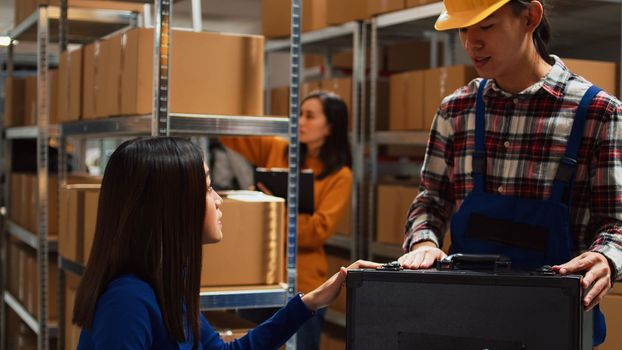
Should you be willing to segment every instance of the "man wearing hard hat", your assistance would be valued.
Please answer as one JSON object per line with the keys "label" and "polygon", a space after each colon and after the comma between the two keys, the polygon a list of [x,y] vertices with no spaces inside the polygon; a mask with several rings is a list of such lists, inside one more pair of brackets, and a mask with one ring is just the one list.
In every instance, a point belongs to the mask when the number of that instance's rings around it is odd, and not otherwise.
{"label": "man wearing hard hat", "polygon": [[547,46],[550,34],[542,0],[444,0],[445,9],[434,26],[438,30],[458,29],[462,44],[480,76],[442,101],[433,123],[421,177],[421,191],[412,204],[407,219],[404,247],[406,253],[398,261],[406,268],[427,268],[446,255],[438,248],[448,223],[451,227],[452,253],[502,254],[511,258],[513,266],[529,269],[551,264],[559,274],[584,273],[583,287],[590,290],[583,296],[586,309],[595,308],[594,345],[602,343],[605,337],[605,321],[597,306],[611,286],[612,281],[622,277],[622,107],[621,102],[568,70],[559,58],[548,53]]}

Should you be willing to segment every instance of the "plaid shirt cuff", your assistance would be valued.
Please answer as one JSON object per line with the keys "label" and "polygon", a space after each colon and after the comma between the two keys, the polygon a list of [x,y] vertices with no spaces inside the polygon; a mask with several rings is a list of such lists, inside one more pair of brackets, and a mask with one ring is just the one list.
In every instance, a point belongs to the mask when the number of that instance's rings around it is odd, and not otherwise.
{"label": "plaid shirt cuff", "polygon": [[612,281],[622,281],[622,250],[610,245],[595,245],[591,247],[590,251],[597,252],[603,255],[608,259],[610,267],[612,268],[611,275],[612,273]]}
{"label": "plaid shirt cuff", "polygon": [[421,231],[413,232],[409,233],[402,247],[405,253],[409,253],[413,245],[425,241],[430,241],[434,243],[440,248],[439,240],[435,233],[430,230],[426,229]]}

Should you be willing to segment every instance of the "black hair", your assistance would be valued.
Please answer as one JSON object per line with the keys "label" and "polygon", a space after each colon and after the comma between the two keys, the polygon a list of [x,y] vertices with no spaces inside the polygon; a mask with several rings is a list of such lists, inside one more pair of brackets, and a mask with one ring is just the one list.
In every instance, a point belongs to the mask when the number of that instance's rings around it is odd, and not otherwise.
{"label": "black hair", "polygon": [[[315,174],[315,178],[320,180],[336,172],[344,166],[352,168],[352,156],[350,144],[348,136],[348,109],[344,101],[337,95],[331,92],[323,91],[314,91],[305,97],[302,101],[301,105],[306,101],[312,99],[318,99],[321,103],[325,117],[330,128],[330,132],[320,149],[319,153],[319,157],[325,167],[320,174]],[[306,144],[300,144],[300,159],[305,160],[308,150]],[[286,157],[288,151],[286,149]]]}
{"label": "black hair", "polygon": [[[542,19],[539,25],[536,29],[533,35],[533,41],[539,55],[549,64],[554,64],[554,59],[550,55],[548,51],[548,45],[551,38],[551,28],[546,13],[546,8],[543,0],[536,0],[540,2],[545,9]],[[533,0],[511,0],[509,3],[515,15],[521,14],[530,4]]]}
{"label": "black hair", "polygon": [[178,342],[185,341],[194,335],[194,340],[199,338],[199,303],[200,275],[202,263],[202,227],[205,214],[207,186],[202,152],[188,140],[179,138],[159,137],[133,139],[123,143],[112,154],[106,168],[100,192],[95,234],[90,257],[76,296],[73,323],[87,329],[91,328],[98,300],[110,281],[123,274],[132,274],[145,281],[153,288],[169,335]]}

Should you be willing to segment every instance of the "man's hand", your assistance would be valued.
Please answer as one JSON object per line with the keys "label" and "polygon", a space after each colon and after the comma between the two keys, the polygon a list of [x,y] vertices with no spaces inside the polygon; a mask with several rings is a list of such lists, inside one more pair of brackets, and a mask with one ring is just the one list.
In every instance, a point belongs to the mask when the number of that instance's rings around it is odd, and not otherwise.
{"label": "man's hand", "polygon": [[404,255],[399,258],[398,261],[404,269],[426,269],[432,267],[437,261],[446,257],[446,254],[442,250],[438,248],[434,242],[426,241],[413,245],[411,252]]}
{"label": "man's hand", "polygon": [[596,252],[586,252],[564,264],[553,266],[553,270],[558,272],[562,275],[565,275],[574,273],[585,272],[582,282],[583,289],[587,289],[591,286],[590,290],[584,297],[583,302],[586,310],[590,310],[595,306],[600,303],[611,287],[611,270],[609,262],[605,256]]}

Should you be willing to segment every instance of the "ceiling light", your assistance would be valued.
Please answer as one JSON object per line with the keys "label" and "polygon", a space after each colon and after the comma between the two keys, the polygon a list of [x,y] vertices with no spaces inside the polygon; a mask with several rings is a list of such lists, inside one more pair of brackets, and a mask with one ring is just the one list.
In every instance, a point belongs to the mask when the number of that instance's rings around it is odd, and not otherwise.
{"label": "ceiling light", "polygon": [[[11,42],[11,38],[8,36],[4,35],[0,35],[0,46],[9,46]],[[13,43],[13,44],[17,44],[18,42],[14,40]]]}

